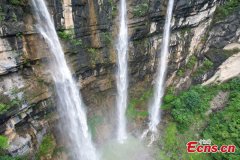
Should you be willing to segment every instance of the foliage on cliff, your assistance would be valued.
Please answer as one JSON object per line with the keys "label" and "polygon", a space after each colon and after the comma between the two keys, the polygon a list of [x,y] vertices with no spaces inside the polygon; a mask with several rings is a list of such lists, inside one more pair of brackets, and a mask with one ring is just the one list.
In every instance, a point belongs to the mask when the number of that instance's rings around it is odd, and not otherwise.
{"label": "foliage on cliff", "polygon": [[[240,134],[239,136],[240,128],[240,117],[239,113],[240,109],[240,79],[237,78],[225,83],[217,85],[207,86],[192,86],[189,90],[181,92],[177,95],[172,95],[172,93],[168,93],[165,97],[170,96],[176,98],[165,98],[164,101],[168,108],[164,108],[171,112],[173,122],[168,124],[165,133],[163,140],[164,142],[164,154],[170,154],[170,158],[176,159],[179,157],[195,159],[237,159],[238,154],[224,154],[220,153],[208,154],[192,154],[190,155],[186,153],[185,146],[188,141],[194,140],[207,139],[211,139],[213,144],[220,146],[224,144],[231,145],[233,144],[239,147],[240,143]],[[230,96],[227,103],[224,108],[224,109],[211,114],[210,117],[205,113],[210,107],[210,103],[215,95],[221,91],[226,92],[230,92]],[[237,147],[237,152],[239,149]]]}
{"label": "foliage on cliff", "polygon": [[232,14],[235,10],[236,12],[237,7],[238,9],[240,5],[240,0],[227,0],[222,6],[218,6],[215,13],[214,12],[214,17],[213,21],[216,22],[223,20],[228,16]]}

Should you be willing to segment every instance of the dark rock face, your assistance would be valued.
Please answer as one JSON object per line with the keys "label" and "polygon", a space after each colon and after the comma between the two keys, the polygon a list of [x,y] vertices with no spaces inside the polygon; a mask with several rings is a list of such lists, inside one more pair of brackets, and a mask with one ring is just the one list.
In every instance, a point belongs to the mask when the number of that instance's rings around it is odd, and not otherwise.
{"label": "dark rock face", "polygon": [[[65,52],[68,63],[72,70],[73,74],[81,88],[84,100],[88,107],[89,117],[94,116],[100,116],[105,117],[104,121],[111,121],[109,115],[114,115],[115,79],[116,58],[115,43],[117,37],[118,25],[118,0],[110,0],[65,0],[61,1],[55,0],[47,0],[50,13],[52,14],[57,31],[65,35],[65,37],[60,35],[63,48]],[[19,94],[24,95],[19,99],[24,102],[19,105],[16,111],[10,115],[4,114],[5,118],[1,122],[0,128],[2,133],[9,131],[9,135],[16,133],[15,127],[18,123],[23,122],[29,126],[27,134],[31,135],[30,149],[36,145],[32,144],[37,136],[52,127],[45,127],[43,125],[56,120],[58,116],[51,116],[46,119],[46,115],[55,113],[54,95],[50,77],[48,71],[48,49],[40,35],[36,32],[34,14],[31,8],[30,1],[17,5],[5,0],[0,0],[0,94],[6,94],[11,97],[13,88],[17,88]],[[209,77],[214,74],[214,71],[227,57],[222,56],[221,52],[223,47],[230,42],[236,42],[239,38],[239,13],[237,12],[226,20],[210,26],[214,11],[216,7],[223,0],[191,0],[177,0],[175,4],[174,14],[172,22],[172,33],[171,37],[168,76],[167,84],[175,86],[180,90],[188,87],[192,83],[201,83],[204,79],[205,74]],[[128,6],[129,46],[129,64],[130,90],[135,87],[140,83],[147,83],[152,84],[159,57],[159,51],[162,40],[162,36],[167,4],[167,0],[128,0]],[[192,75],[206,58],[211,60],[214,64],[214,69],[208,72],[192,78]],[[198,58],[193,66],[187,67],[188,62],[191,56]],[[11,125],[10,129],[6,127],[16,116],[20,121]],[[107,133],[101,133],[100,129],[97,133],[103,137],[107,137]],[[102,124],[104,128],[111,130],[111,127]],[[212,48],[220,50],[217,53]],[[22,110],[23,103],[26,107]],[[180,76],[179,70],[183,70]],[[27,114],[21,118],[22,114]],[[98,142],[102,141],[95,138]]]}

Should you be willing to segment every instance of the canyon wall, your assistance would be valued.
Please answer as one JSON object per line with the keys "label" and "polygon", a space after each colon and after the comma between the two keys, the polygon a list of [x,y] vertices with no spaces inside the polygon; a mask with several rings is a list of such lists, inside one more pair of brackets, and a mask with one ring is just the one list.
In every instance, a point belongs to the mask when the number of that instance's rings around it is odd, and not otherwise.
{"label": "canyon wall", "polygon": [[[55,102],[54,89],[48,71],[48,47],[41,36],[36,31],[34,15],[31,9],[31,2],[27,0],[18,0],[14,1],[0,0],[0,102],[6,104],[9,108],[0,110],[0,132],[8,137],[11,143],[8,150],[11,155],[21,155],[33,150],[40,142],[45,132],[57,132],[56,120],[59,118],[55,111],[57,106]],[[96,142],[100,143],[110,136],[115,124],[113,117],[115,110],[114,104],[116,91],[115,81],[116,59],[115,43],[118,27],[118,0],[48,0],[48,6],[55,22],[68,63],[81,90],[88,110],[89,117],[102,117],[102,122],[94,131],[99,135],[94,138]],[[192,84],[201,84],[214,75],[220,65],[229,57],[237,51],[236,47],[226,51],[224,47],[232,43],[239,43],[240,32],[238,28],[240,24],[239,16],[240,12],[235,12],[220,21],[214,18],[216,7],[225,2],[221,0],[179,0],[175,2],[170,47],[170,52],[167,84],[174,87],[176,91],[186,89]],[[159,56],[159,51],[161,44],[166,11],[167,1],[163,0],[128,0],[129,53],[130,98],[138,97],[144,90],[148,90],[154,83],[155,72]],[[136,124],[129,127],[133,130],[140,125]]]}

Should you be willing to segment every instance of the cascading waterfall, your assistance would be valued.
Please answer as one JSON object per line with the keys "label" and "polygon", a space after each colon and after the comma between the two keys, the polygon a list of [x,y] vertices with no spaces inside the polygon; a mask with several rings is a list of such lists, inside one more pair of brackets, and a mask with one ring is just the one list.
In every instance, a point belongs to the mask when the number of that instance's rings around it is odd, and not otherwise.
{"label": "cascading waterfall", "polygon": [[149,129],[143,133],[143,137],[150,131],[153,133],[157,133],[157,126],[160,122],[161,118],[161,112],[160,107],[162,104],[162,99],[164,95],[165,87],[165,80],[167,69],[168,61],[169,47],[170,35],[171,23],[173,8],[174,4],[174,0],[169,0],[167,12],[166,19],[164,27],[163,41],[162,42],[161,51],[160,53],[161,55],[157,72],[156,84],[155,85],[154,91],[154,95],[152,103],[150,103],[150,111],[149,109],[150,114],[149,121],[150,119],[149,125]]}
{"label": "cascading waterfall", "polygon": [[32,0],[32,2],[38,24],[37,23],[37,28],[45,40],[49,48],[51,54],[50,59],[51,70],[50,70],[55,86],[58,98],[58,110],[61,117],[61,126],[62,132],[68,142],[70,148],[72,153],[72,159],[77,160],[94,160],[98,159],[95,149],[91,141],[91,135],[89,134],[86,115],[83,102],[77,86],[67,65],[62,48],[57,35],[54,24],[49,13],[46,5],[44,0]]}
{"label": "cascading waterfall", "polygon": [[120,3],[120,12],[119,10],[120,18],[120,26],[117,44],[116,49],[117,47],[117,51],[118,63],[117,62],[118,68],[116,77],[117,81],[117,92],[118,92],[116,104],[117,105],[118,117],[118,119],[117,138],[119,142],[123,142],[127,137],[126,124],[126,119],[125,114],[127,107],[128,87],[128,74],[127,70],[128,66],[127,62],[128,58],[128,34],[127,17],[126,0],[121,0]]}

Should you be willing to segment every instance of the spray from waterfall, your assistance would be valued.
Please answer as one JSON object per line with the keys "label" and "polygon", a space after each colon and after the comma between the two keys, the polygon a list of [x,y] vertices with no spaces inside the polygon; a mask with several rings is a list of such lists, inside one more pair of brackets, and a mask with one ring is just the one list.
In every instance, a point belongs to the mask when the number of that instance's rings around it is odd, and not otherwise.
{"label": "spray from waterfall", "polygon": [[49,13],[46,5],[44,0],[32,0],[34,10],[37,21],[37,28],[39,32],[40,32],[49,48],[50,54],[50,64],[51,68],[50,70],[53,80],[54,81],[58,99],[58,111],[60,115],[61,119],[61,126],[62,132],[68,142],[70,148],[72,153],[72,159],[77,160],[94,160],[98,159],[96,153],[95,149],[91,141],[91,136],[88,129],[86,114],[84,109],[84,105],[78,88],[75,83],[72,77],[70,70],[67,65],[62,48],[57,35],[54,24]]}
{"label": "spray from waterfall", "polygon": [[[168,61],[169,48],[170,34],[171,22],[172,14],[173,10],[174,0],[169,0],[164,28],[163,40],[162,43],[160,55],[161,54],[157,72],[156,82],[154,90],[154,95],[153,100],[149,107],[150,108],[149,112],[150,114],[149,121],[150,119],[149,125],[149,129],[144,132],[142,136],[142,138],[146,136],[149,131],[151,131],[153,133],[157,133],[157,126],[160,122],[161,118],[161,112],[160,107],[162,104],[162,99],[164,95],[165,87],[165,81],[167,69]],[[153,140],[154,138],[152,137],[151,139]]]}
{"label": "spray from waterfall", "polygon": [[116,45],[117,51],[117,58],[118,56],[117,64],[118,68],[116,77],[117,81],[117,93],[118,93],[116,102],[117,108],[118,119],[117,138],[119,142],[123,142],[127,137],[126,124],[126,119],[125,115],[127,107],[128,87],[128,74],[127,70],[128,66],[127,62],[128,58],[128,34],[127,19],[127,15],[126,0],[121,0],[120,3],[120,9],[119,13],[120,21],[120,27],[118,36],[117,47]]}

